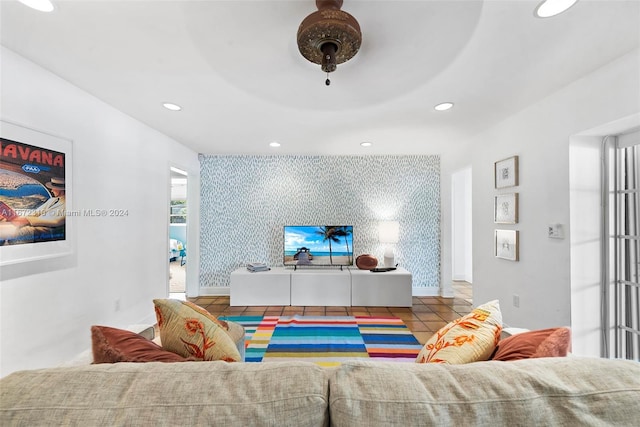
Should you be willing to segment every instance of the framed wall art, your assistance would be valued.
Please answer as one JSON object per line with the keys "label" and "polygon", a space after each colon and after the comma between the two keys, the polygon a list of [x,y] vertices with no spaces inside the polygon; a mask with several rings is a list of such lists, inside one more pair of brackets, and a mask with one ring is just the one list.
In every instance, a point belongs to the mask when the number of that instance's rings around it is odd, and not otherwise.
{"label": "framed wall art", "polygon": [[494,223],[509,224],[514,224],[518,223],[518,205],[519,197],[518,193],[508,193],[494,196]]}
{"label": "framed wall art", "polygon": [[519,261],[519,231],[515,230],[495,230],[495,257],[513,261]]}
{"label": "framed wall art", "polygon": [[519,185],[518,172],[518,156],[512,156],[512,157],[495,162],[494,167],[494,180],[496,189],[512,187]]}
{"label": "framed wall art", "polygon": [[72,203],[72,141],[4,120],[0,120],[0,265],[5,265],[59,256],[67,255],[73,252],[73,235],[72,220],[74,215],[70,215]]}

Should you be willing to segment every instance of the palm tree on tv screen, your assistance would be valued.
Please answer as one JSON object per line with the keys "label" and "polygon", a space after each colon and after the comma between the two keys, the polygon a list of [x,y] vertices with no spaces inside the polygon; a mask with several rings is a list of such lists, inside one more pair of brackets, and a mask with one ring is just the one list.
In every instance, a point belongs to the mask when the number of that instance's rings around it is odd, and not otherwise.
{"label": "palm tree on tv screen", "polygon": [[348,228],[350,227],[344,226],[338,226],[340,227],[336,227],[336,231],[334,235],[344,237],[344,241],[346,246],[346,250],[348,255],[348,263],[351,264],[352,262],[351,253],[349,249],[348,236],[352,234],[352,230]]}
{"label": "palm tree on tv screen", "polygon": [[340,243],[340,241],[336,235],[336,226],[326,226],[322,227],[319,227],[319,231],[315,232],[323,237],[323,241],[329,241],[329,248],[330,264],[333,264],[332,251],[332,243]]}

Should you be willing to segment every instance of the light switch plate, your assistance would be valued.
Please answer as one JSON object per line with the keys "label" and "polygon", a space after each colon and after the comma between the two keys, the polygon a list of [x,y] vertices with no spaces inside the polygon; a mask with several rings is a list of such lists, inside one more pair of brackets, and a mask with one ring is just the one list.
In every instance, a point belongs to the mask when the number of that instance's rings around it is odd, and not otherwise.
{"label": "light switch plate", "polygon": [[562,224],[549,224],[548,227],[548,236],[549,238],[562,239],[564,238],[564,232]]}

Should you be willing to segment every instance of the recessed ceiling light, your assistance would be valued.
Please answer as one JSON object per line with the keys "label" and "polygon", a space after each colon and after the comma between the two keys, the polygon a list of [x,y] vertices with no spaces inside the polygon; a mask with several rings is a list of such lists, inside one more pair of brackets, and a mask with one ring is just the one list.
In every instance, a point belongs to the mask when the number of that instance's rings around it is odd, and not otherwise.
{"label": "recessed ceiling light", "polygon": [[23,4],[33,9],[43,12],[51,12],[55,9],[53,3],[49,0],[18,0]]}
{"label": "recessed ceiling light", "polygon": [[359,144],[363,147],[370,147],[374,144],[372,142],[364,141],[366,142],[362,142]]}
{"label": "recessed ceiling light", "polygon": [[441,103],[435,106],[434,109],[438,111],[445,111],[451,109],[454,105],[453,103],[449,102],[443,102],[445,103]]}
{"label": "recessed ceiling light", "polygon": [[176,104],[170,103],[163,103],[163,106],[167,109],[168,109],[172,111],[179,111],[183,108],[182,107]]}
{"label": "recessed ceiling light", "polygon": [[279,142],[275,141],[269,143],[269,146],[274,147],[279,147],[282,145]]}
{"label": "recessed ceiling light", "polygon": [[577,2],[577,0],[544,0],[537,6],[534,13],[536,17],[545,18],[555,16],[567,10]]}

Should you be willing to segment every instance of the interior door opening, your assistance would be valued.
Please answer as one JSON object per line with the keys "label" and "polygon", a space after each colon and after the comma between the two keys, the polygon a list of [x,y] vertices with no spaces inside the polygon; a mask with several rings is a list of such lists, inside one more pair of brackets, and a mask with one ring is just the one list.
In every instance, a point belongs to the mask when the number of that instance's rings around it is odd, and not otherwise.
{"label": "interior door opening", "polygon": [[184,299],[186,288],[186,273],[188,264],[187,219],[187,192],[188,176],[187,172],[172,166],[170,169],[170,195],[169,218],[169,252],[168,256],[169,262],[169,293],[172,298],[177,298]]}
{"label": "interior door opening", "polygon": [[471,303],[473,298],[472,283],[472,268],[473,264],[472,253],[472,170],[470,166],[452,174],[452,180],[451,184],[452,194],[452,275],[453,282],[452,286],[454,297],[466,300]]}

